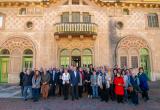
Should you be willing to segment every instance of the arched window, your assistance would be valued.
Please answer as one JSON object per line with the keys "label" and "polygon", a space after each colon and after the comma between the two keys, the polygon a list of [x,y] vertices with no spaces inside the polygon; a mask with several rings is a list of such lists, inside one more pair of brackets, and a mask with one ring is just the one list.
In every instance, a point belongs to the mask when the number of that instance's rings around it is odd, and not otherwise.
{"label": "arched window", "polygon": [[3,55],[9,55],[10,53],[8,49],[4,49],[2,50],[1,50],[0,54]]}
{"label": "arched window", "polygon": [[159,23],[158,16],[156,13],[151,13],[147,15],[148,21],[148,27],[159,27]]}
{"label": "arched window", "polygon": [[121,68],[125,68],[128,67],[128,50],[124,48],[120,48],[118,51],[119,59],[119,64]]}
{"label": "arched window", "polygon": [[4,24],[5,20],[4,22],[5,15],[1,13],[0,14],[0,29],[3,29],[4,28]]}
{"label": "arched window", "polygon": [[23,59],[23,67],[21,68],[25,68],[32,69],[33,65],[33,51],[30,49],[26,49],[25,51],[24,49],[23,56],[24,54]]}
{"label": "arched window", "polygon": [[138,62],[138,53],[137,49],[130,49],[129,53],[130,57],[131,64],[131,68],[138,68],[139,67]]}
{"label": "arched window", "polygon": [[69,51],[67,49],[63,49],[60,53],[60,66],[67,67],[69,64]]}
{"label": "arched window", "polygon": [[83,66],[90,66],[88,65],[93,64],[92,57],[92,51],[89,49],[84,49],[82,54],[83,54],[82,58]]}
{"label": "arched window", "polygon": [[31,49],[27,49],[25,50],[24,50],[23,54],[26,55],[33,55],[33,51]]}

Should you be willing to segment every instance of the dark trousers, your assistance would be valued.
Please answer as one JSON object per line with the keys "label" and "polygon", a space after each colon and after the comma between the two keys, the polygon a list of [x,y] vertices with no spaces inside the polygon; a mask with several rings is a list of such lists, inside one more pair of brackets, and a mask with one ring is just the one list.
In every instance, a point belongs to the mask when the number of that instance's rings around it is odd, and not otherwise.
{"label": "dark trousers", "polygon": [[149,100],[148,91],[144,90],[142,90],[142,97],[145,101]]}
{"label": "dark trousers", "polygon": [[62,94],[62,84],[60,82],[58,85],[59,90],[58,93],[60,97]]}
{"label": "dark trousers", "polygon": [[78,99],[78,95],[79,97],[78,92],[78,85],[72,85],[72,100],[76,99],[74,98]]}
{"label": "dark trousers", "polygon": [[55,96],[56,85],[53,83],[50,87],[50,94],[51,96]]}
{"label": "dark trousers", "polygon": [[131,97],[132,103],[136,105],[140,103],[139,102],[138,94],[134,89],[131,93]]}
{"label": "dark trousers", "polygon": [[106,84],[102,84],[103,88],[102,90],[101,88],[101,100],[104,101],[108,102],[109,98],[109,88],[106,88]]}
{"label": "dark trousers", "polygon": [[110,96],[112,101],[114,101],[116,99],[116,95],[114,89],[115,89],[115,85],[114,84],[110,84]]}
{"label": "dark trousers", "polygon": [[80,99],[81,98],[83,93],[83,86],[78,86],[78,91]]}
{"label": "dark trousers", "polygon": [[69,90],[69,84],[64,84],[63,87],[63,93],[65,101],[67,98],[68,100]]}
{"label": "dark trousers", "polygon": [[32,88],[33,101],[38,101],[39,97],[40,93],[39,95],[39,88]]}
{"label": "dark trousers", "polygon": [[123,95],[117,95],[117,102],[119,103],[123,103]]}
{"label": "dark trousers", "polygon": [[86,88],[87,86],[86,90],[87,88],[87,93],[88,95],[92,95],[92,91],[91,84],[90,83],[86,83]]}

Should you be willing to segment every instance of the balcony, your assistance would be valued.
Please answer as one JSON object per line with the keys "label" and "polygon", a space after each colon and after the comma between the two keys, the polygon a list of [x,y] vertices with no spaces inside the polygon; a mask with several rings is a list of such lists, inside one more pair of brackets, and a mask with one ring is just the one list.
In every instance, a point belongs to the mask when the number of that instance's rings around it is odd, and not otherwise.
{"label": "balcony", "polygon": [[55,35],[97,35],[97,26],[98,28],[97,24],[93,23],[59,23],[55,24]]}

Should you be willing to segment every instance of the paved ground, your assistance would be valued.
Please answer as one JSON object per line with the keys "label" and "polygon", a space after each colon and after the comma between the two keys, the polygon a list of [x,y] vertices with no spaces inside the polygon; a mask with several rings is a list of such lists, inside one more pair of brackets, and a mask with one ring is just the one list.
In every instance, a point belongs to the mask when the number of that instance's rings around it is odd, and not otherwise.
{"label": "paved ground", "polygon": [[35,103],[30,100],[26,102],[21,99],[20,96],[20,91],[18,87],[17,86],[13,86],[1,85],[0,88],[0,110],[160,110],[160,81],[158,82],[154,82],[150,84],[150,93],[149,91],[150,96],[150,100],[147,102],[145,102],[140,99],[140,105],[136,106],[127,103],[125,104],[118,104],[115,102],[109,101],[108,103],[102,102],[101,102],[97,99],[90,99],[86,98],[86,97],[79,100],[74,101],[74,102],[70,100],[64,101],[62,97],[55,97],[50,98],[47,100],[40,100],[40,101]]}

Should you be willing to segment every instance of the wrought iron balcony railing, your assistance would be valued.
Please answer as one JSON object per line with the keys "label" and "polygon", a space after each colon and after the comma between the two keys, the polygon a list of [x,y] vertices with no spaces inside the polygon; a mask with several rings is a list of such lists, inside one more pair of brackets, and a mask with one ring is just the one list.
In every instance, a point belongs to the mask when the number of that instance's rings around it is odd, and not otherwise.
{"label": "wrought iron balcony railing", "polygon": [[93,23],[58,23],[56,24],[55,25],[55,35],[74,35],[72,34],[79,35],[97,35],[97,26],[98,28],[97,24]]}

